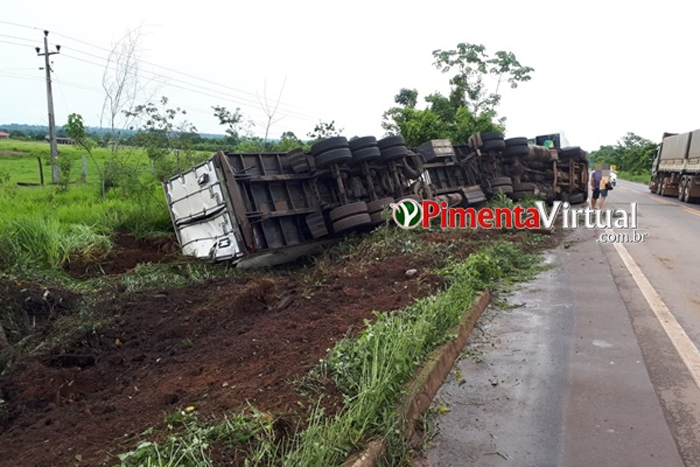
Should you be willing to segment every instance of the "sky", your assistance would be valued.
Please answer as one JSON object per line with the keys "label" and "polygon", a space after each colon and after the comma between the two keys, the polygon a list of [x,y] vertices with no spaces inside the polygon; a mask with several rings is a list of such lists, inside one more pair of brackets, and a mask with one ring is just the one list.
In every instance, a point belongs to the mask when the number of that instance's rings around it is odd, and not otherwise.
{"label": "sky", "polygon": [[61,44],[61,53],[53,56],[54,101],[57,125],[66,124],[69,113],[80,113],[88,126],[98,126],[105,95],[101,85],[110,48],[130,30],[140,27],[143,34],[138,44],[144,97],[166,95],[172,105],[188,110],[187,118],[202,133],[224,133],[210,107],[218,105],[240,110],[246,119],[254,121],[253,133],[263,137],[267,119],[264,108],[280,101],[269,132],[272,139],[290,130],[303,140],[318,121],[334,121],[346,136],[383,135],[382,116],[401,87],[418,89],[420,106],[427,105],[422,98],[433,92],[449,93],[449,77],[433,67],[433,50],[452,49],[460,42],[485,45],[488,54],[501,50],[513,52],[521,64],[534,68],[531,80],[514,89],[502,86],[499,115],[506,117],[506,137],[528,137],[563,131],[569,143],[591,151],[618,141],[629,131],[658,143],[664,132],[685,132],[700,128],[696,21],[700,3],[669,0],[662,2],[601,1],[569,2],[539,0],[463,2],[436,0],[425,2],[369,1],[340,2],[301,0],[293,1],[200,1],[193,3],[124,0],[116,4],[73,0],[56,1],[36,0],[15,3],[0,16],[0,123],[48,124],[43,60],[33,49],[43,45],[43,30],[49,30],[49,47]]}

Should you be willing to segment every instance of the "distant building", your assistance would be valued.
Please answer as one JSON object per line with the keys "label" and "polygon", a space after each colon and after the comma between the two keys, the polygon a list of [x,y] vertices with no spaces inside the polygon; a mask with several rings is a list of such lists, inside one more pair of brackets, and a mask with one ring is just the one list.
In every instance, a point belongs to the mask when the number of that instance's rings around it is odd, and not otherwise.
{"label": "distant building", "polygon": [[[65,137],[57,137],[56,140],[57,140],[57,144],[75,144],[75,143],[71,138]],[[45,139],[48,142],[50,142],[50,136],[46,134]]]}
{"label": "distant building", "polygon": [[8,133],[0,131],[0,139],[7,139],[11,136]]}

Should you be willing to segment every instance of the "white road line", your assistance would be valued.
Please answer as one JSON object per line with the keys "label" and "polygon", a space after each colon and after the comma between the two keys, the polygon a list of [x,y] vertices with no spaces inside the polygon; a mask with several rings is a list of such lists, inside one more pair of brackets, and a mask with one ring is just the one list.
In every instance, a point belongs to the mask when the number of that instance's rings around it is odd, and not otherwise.
{"label": "white road line", "polygon": [[[700,389],[700,353],[685,331],[677,321],[631,256],[622,243],[614,243],[616,250],[632,276],[668,337],[669,337],[680,357],[688,369],[696,384]],[[612,230],[606,229],[606,233],[613,234]]]}

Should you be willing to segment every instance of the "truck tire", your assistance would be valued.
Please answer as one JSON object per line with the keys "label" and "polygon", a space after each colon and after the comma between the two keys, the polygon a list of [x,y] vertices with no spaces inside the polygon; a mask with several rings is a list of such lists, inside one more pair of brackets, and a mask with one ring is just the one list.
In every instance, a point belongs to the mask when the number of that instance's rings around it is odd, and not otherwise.
{"label": "truck tire", "polygon": [[499,186],[510,185],[512,186],[512,182],[510,178],[508,177],[495,177],[489,180],[489,182],[490,186],[495,187]]}
{"label": "truck tire", "polygon": [[347,217],[341,219],[333,222],[333,229],[335,233],[339,233],[355,228],[364,226],[372,223],[372,220],[370,216],[367,212],[357,214]]}
{"label": "truck tire", "polygon": [[525,156],[529,154],[529,148],[526,146],[506,146],[502,154],[506,157],[512,157]]}
{"label": "truck tire", "polygon": [[480,134],[481,138],[481,140],[485,143],[491,141],[499,140],[503,140],[504,138],[504,134],[500,132],[485,132]]}
{"label": "truck tire", "polygon": [[403,158],[408,155],[408,149],[404,146],[400,145],[384,149],[381,149],[381,153],[382,159],[386,161]]}
{"label": "truck tire", "polygon": [[559,152],[560,156],[563,158],[567,158],[581,156],[582,152],[580,147],[575,146],[573,147],[562,148]]}
{"label": "truck tire", "polygon": [[575,193],[570,196],[568,202],[572,205],[580,204],[584,202],[585,198],[583,193]]}
{"label": "truck tire", "polygon": [[368,212],[368,208],[366,202],[354,202],[346,205],[341,206],[330,211],[329,216],[330,220],[334,223],[339,220],[349,217]]}
{"label": "truck tire", "polygon": [[324,153],[331,150],[342,148],[349,148],[349,143],[345,137],[332,137],[320,141],[312,146],[310,149],[310,153],[315,157]]}
{"label": "truck tire", "polygon": [[376,226],[381,224],[384,222],[383,211],[377,211],[377,212],[370,214],[370,218],[372,225]]}
{"label": "truck tire", "polygon": [[536,185],[533,183],[525,182],[523,183],[514,183],[512,184],[514,192],[529,192],[531,193],[535,191]]}
{"label": "truck tire", "polygon": [[287,153],[287,159],[294,173],[298,174],[307,173],[310,171],[310,167],[308,159],[306,155],[303,150],[299,149],[295,149]]}
{"label": "truck tire", "polygon": [[409,179],[416,179],[420,177],[424,170],[422,159],[419,155],[409,150],[404,162],[401,166],[401,170],[404,176]]}
{"label": "truck tire", "polygon": [[502,151],[505,147],[505,142],[501,139],[495,139],[497,140],[492,140],[484,142],[480,149],[483,152],[489,152],[493,151],[498,152]]}
{"label": "truck tire", "polygon": [[682,179],[682,180],[679,185],[678,190],[677,197],[680,202],[687,202],[685,199],[685,195],[686,179]]}
{"label": "truck tire", "polygon": [[377,146],[377,139],[373,136],[368,136],[366,137],[362,137],[354,139],[349,141],[349,145],[350,149],[354,152],[357,150],[359,150],[375,146]]}
{"label": "truck tire", "polygon": [[383,150],[386,149],[398,146],[405,146],[405,139],[401,136],[390,136],[379,140],[377,143],[378,147]]}
{"label": "truck tire", "polygon": [[323,168],[328,166],[334,163],[340,163],[348,161],[352,159],[352,153],[349,148],[343,147],[339,147],[341,148],[332,149],[315,156],[315,164],[317,168]]}
{"label": "truck tire", "polygon": [[683,201],[686,203],[694,203],[696,200],[690,196],[691,190],[691,184],[692,184],[690,180],[688,180],[684,188],[684,197]]}
{"label": "truck tire", "polygon": [[326,223],[323,214],[319,212],[320,213],[314,213],[307,215],[305,219],[311,235],[314,239],[322,237],[328,235],[328,231]]}
{"label": "truck tire", "polygon": [[366,204],[367,210],[370,214],[370,215],[379,212],[383,211],[384,207],[394,203],[394,198],[390,197],[385,197],[387,198],[383,198],[373,201]]}
{"label": "truck tire", "polygon": [[513,138],[505,139],[505,144],[508,149],[508,147],[523,146],[528,147],[528,139],[525,137],[515,137]]}
{"label": "truck tire", "polygon": [[381,152],[379,148],[376,145],[372,146],[368,146],[361,149],[352,150],[353,157],[353,161],[358,163],[371,160],[376,159],[381,157]]}
{"label": "truck tire", "polygon": [[502,185],[498,186],[492,187],[491,192],[494,194],[498,193],[499,191],[504,193],[505,194],[511,194],[515,191],[513,191],[513,187],[510,185]]}

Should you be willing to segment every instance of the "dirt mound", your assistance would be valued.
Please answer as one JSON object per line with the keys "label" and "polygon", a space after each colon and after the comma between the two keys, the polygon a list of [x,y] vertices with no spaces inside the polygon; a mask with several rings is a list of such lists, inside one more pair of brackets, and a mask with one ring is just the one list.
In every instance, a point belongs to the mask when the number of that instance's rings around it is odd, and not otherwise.
{"label": "dirt mound", "polygon": [[[7,346],[18,342],[29,334],[41,332],[48,323],[61,315],[66,313],[74,307],[79,297],[75,294],[60,288],[4,278],[0,278],[0,350]],[[4,367],[0,358],[0,371]]]}
{"label": "dirt mound", "polygon": [[[221,415],[244,406],[247,400],[263,410],[281,413],[293,412],[302,400],[291,382],[307,373],[345,333],[361,330],[365,319],[372,319],[373,310],[386,311],[403,307],[417,298],[434,293],[442,284],[440,278],[427,272],[436,262],[434,257],[422,258],[405,255],[360,265],[348,260],[310,276],[311,268],[274,278],[254,276],[214,281],[186,289],[136,293],[107,305],[114,318],[112,326],[97,333],[87,333],[58,353],[30,363],[13,374],[0,377],[0,396],[5,402],[0,408],[0,466],[74,466],[78,454],[86,465],[113,465],[115,454],[133,449],[144,429],[163,426],[164,416],[184,407],[195,406],[201,415]],[[417,269],[417,274],[406,275],[407,269]],[[339,396],[328,403],[339,404]]]}
{"label": "dirt mound", "polygon": [[83,279],[105,275],[121,274],[130,271],[140,263],[159,263],[173,261],[181,250],[174,239],[163,237],[148,239],[138,239],[126,233],[117,233],[115,237],[115,248],[105,259],[75,258],[66,265],[66,273],[77,279]]}

